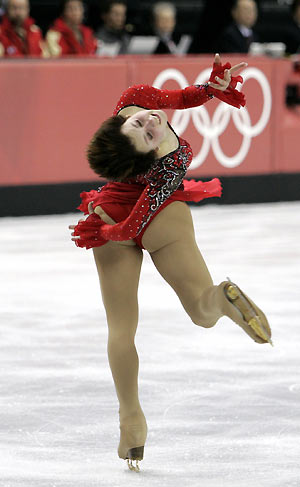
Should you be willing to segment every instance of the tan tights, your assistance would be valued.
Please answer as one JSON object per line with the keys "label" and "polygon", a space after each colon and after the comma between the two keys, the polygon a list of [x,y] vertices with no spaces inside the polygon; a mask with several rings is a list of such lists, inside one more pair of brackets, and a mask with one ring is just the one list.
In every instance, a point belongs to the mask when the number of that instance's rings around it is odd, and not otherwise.
{"label": "tan tights", "polygon": [[[143,423],[143,433],[138,441],[133,438],[130,443],[146,441],[146,426],[138,395],[138,357],[134,341],[138,320],[138,308],[137,293],[143,254],[137,246],[122,245],[114,241],[93,250],[99,276],[103,301],[106,312],[109,331],[108,346],[109,361],[120,406],[120,425]],[[188,315],[195,324],[205,327],[212,327],[222,315],[226,314],[236,321],[240,320],[239,313],[224,299],[223,282],[218,286],[214,286],[208,270],[195,241],[193,223],[189,208],[184,202],[173,202],[158,214],[148,227],[143,237],[143,245],[150,254],[154,264],[159,272],[175,291]],[[124,434],[121,452],[122,457],[129,443]],[[243,329],[253,337],[251,329]],[[131,447],[142,445],[131,445]]]}

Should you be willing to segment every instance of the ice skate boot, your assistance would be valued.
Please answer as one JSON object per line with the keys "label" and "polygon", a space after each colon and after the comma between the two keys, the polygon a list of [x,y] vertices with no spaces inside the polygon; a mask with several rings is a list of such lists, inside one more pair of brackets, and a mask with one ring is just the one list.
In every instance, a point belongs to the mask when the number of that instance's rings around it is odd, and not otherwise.
{"label": "ice skate boot", "polygon": [[232,304],[236,310],[240,312],[242,319],[238,319],[236,313],[234,317],[230,309],[227,308],[227,312],[224,313],[242,327],[246,333],[259,343],[269,343],[273,346],[271,338],[271,330],[265,315],[249,297],[235,284],[228,278],[228,280],[224,285],[223,289],[228,302]]}
{"label": "ice skate boot", "polygon": [[146,421],[143,416],[140,421],[134,424],[121,422],[120,427],[120,433],[121,433],[119,446],[118,451],[119,457],[127,461],[128,468],[133,471],[140,472],[139,463],[143,458],[144,454],[144,447],[147,435],[147,425]]}

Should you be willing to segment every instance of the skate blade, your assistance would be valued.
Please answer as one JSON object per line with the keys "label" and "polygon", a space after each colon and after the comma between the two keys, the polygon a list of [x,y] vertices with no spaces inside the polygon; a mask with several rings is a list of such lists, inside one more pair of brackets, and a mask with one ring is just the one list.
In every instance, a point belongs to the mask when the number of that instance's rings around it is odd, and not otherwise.
{"label": "skate blade", "polygon": [[248,325],[253,329],[255,333],[263,339],[267,341],[273,348],[274,346],[274,345],[271,339],[271,338],[261,323],[259,318],[258,316],[254,316],[256,317],[252,318],[248,321]]}
{"label": "skate blade", "polygon": [[247,323],[256,334],[261,338],[269,343],[273,348],[274,345],[269,334],[266,330],[261,322],[261,319],[256,315],[253,307],[243,294],[241,290],[227,278],[229,282],[229,284],[225,291],[228,298],[242,314],[244,318]]}
{"label": "skate blade", "polygon": [[[138,465],[139,460],[137,460],[127,459],[127,463],[129,470],[137,472],[140,472],[139,463]],[[134,465],[133,463],[135,460],[136,464]]]}
{"label": "skate blade", "polygon": [[[129,469],[133,471],[139,472],[140,471],[139,464],[138,462],[143,459],[144,451],[144,446],[140,447],[138,447],[129,449],[127,455],[127,464]],[[134,464],[133,462],[135,462],[135,466]]]}

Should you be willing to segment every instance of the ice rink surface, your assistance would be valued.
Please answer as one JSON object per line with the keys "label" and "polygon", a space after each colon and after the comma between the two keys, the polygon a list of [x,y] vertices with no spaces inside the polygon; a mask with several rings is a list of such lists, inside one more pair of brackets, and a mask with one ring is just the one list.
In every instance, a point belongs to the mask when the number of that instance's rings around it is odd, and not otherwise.
{"label": "ice rink surface", "polygon": [[199,328],[190,322],[174,293],[157,273],[146,252],[144,256],[139,296],[140,320],[136,341],[140,359],[140,398],[148,421],[149,433],[140,473],[130,472],[124,461],[118,458],[118,406],[106,354],[107,328],[92,251],[77,249],[70,240],[68,225],[77,221],[79,214],[10,218],[0,219],[1,285],[0,365],[1,369],[0,448],[0,487],[186,487],[300,487],[300,243],[300,202],[271,204],[226,206],[209,205],[192,209],[199,245],[216,284],[228,276],[250,295],[267,314],[273,330],[274,347],[256,344],[235,324],[223,317],[213,329]]}

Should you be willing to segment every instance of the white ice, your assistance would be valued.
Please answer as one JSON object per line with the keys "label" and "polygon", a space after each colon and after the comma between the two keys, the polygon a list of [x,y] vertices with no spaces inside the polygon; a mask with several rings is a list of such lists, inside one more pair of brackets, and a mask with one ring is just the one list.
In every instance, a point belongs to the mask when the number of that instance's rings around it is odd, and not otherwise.
{"label": "white ice", "polygon": [[194,326],[185,314],[175,294],[161,278],[145,252],[139,293],[140,321],[136,341],[140,357],[140,398],[148,421],[149,433],[140,473],[130,472],[117,455],[118,437],[118,406],[106,355],[107,328],[92,252],[76,248],[70,239],[68,225],[78,220],[79,214],[10,218],[0,219],[1,285],[0,365],[1,369],[0,450],[0,487],[178,487],[300,487],[300,378],[299,374],[300,326],[300,251],[299,202],[272,204],[225,206],[210,205],[192,209],[199,244],[215,282],[221,282],[228,275],[246,291],[268,315],[273,331],[274,347],[256,344],[236,325],[224,318],[211,330]]}

